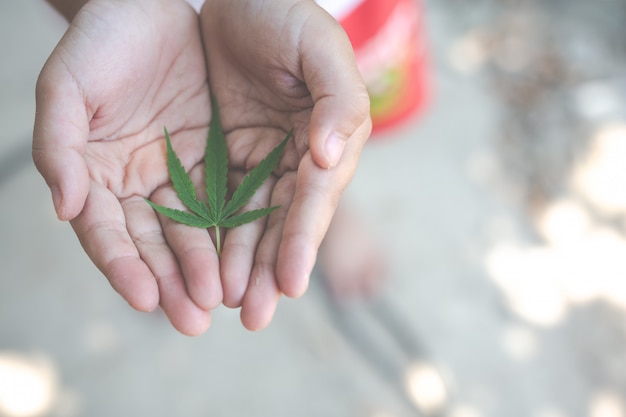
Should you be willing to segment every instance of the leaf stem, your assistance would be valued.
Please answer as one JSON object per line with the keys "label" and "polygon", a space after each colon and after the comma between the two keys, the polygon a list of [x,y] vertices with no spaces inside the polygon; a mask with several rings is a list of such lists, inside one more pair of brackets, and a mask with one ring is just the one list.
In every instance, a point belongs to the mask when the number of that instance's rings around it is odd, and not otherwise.
{"label": "leaf stem", "polygon": [[217,224],[215,227],[216,241],[217,251],[218,257],[221,257],[221,245],[220,232],[220,228]]}

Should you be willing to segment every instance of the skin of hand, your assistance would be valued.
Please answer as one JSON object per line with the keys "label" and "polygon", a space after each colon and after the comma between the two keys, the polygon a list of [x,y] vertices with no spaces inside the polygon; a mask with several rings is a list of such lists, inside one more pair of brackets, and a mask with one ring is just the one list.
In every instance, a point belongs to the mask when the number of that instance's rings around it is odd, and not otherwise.
{"label": "skin of hand", "polygon": [[205,331],[210,323],[210,310],[222,302],[222,290],[219,274],[219,261],[209,234],[206,230],[190,228],[157,216],[143,199],[149,198],[158,204],[174,207],[181,204],[169,185],[163,128],[168,127],[175,149],[186,168],[196,174],[200,171],[210,116],[210,98],[198,14],[183,0],[90,0],[76,15],[42,70],[37,83],[33,154],[34,162],[50,188],[58,218],[69,220],[85,251],[126,301],[137,310],[150,311],[160,305],[176,329],[185,334],[196,335]]}
{"label": "skin of hand", "polygon": [[361,150],[370,134],[369,98],[356,64],[350,42],[340,25],[312,0],[213,0],[205,2],[201,12],[201,22],[212,93],[216,95],[228,146],[233,183],[237,183],[246,172],[255,165],[293,128],[294,134],[277,169],[251,202],[248,208],[272,205],[282,206],[267,218],[227,231],[221,257],[221,275],[225,306],[241,307],[241,319],[245,327],[252,330],[263,328],[270,322],[281,294],[296,298],[306,291],[317,253],[342,193],[355,172]]}

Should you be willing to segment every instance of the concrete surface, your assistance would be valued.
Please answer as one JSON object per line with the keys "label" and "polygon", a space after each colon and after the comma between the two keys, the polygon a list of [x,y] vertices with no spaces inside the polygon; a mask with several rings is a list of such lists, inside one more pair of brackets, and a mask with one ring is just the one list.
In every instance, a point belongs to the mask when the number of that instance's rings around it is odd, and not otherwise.
{"label": "concrete surface", "polygon": [[[241,327],[237,311],[219,308],[206,335],[190,339],[174,332],[162,314],[141,314],[129,309],[85,256],[69,226],[55,220],[48,191],[27,157],[34,110],[33,88],[38,71],[65,28],[39,1],[0,2],[0,123],[3,132],[0,142],[0,359],[0,417],[37,416],[151,416],[155,417],[238,416],[405,416],[430,414],[451,417],[617,417],[626,415],[626,336],[624,296],[624,206],[613,211],[608,223],[588,214],[593,200],[546,199],[540,214],[557,213],[546,221],[526,205],[513,174],[510,179],[497,145],[508,104],[490,82],[488,48],[476,41],[476,33],[483,33],[507,7],[488,1],[472,3],[451,0],[427,3],[427,17],[433,49],[436,99],[427,115],[368,145],[348,196],[361,207],[389,253],[393,272],[381,302],[341,310],[329,302],[317,280],[301,300],[282,300],[272,326],[255,334]],[[611,119],[593,119],[586,131],[591,135],[607,122],[624,123],[613,111]],[[612,184],[624,185],[624,178],[613,176]],[[618,128],[618,142],[626,139]],[[611,93],[613,84],[601,84]]]}

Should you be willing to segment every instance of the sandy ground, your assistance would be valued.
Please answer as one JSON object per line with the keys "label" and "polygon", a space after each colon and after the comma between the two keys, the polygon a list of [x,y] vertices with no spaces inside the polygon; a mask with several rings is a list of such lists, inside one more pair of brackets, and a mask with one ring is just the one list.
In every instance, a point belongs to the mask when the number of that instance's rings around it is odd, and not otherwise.
{"label": "sandy ground", "polygon": [[426,10],[433,54],[435,100],[426,115],[368,144],[360,168],[347,196],[360,207],[389,254],[392,266],[389,286],[379,302],[343,309],[331,304],[314,276],[312,288],[301,300],[282,300],[271,327],[255,334],[241,328],[237,311],[218,308],[208,333],[193,339],[175,333],[161,313],[137,314],[120,299],[83,253],[69,225],[56,221],[47,189],[28,159],[34,107],[33,89],[37,74],[65,27],[39,1],[0,2],[0,126],[0,353],[0,416],[183,416],[390,416],[435,415],[450,417],[626,417],[626,303],[625,174],[626,144],[622,57],[596,45],[620,48],[578,22],[601,28],[611,40],[624,7],[620,2],[605,1],[603,14],[579,1],[564,14],[556,1],[546,10],[521,1],[516,7],[488,1],[472,2],[457,1],[428,2]]}

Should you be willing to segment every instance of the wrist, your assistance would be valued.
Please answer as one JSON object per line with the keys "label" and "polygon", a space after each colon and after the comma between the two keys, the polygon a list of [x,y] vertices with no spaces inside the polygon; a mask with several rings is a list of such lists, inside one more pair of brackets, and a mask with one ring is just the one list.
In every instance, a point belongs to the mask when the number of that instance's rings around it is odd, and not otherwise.
{"label": "wrist", "polygon": [[46,0],[53,8],[66,18],[68,22],[72,20],[78,12],[89,0]]}
{"label": "wrist", "polygon": [[[78,13],[82,7],[91,0],[45,0],[49,4],[69,22],[71,22]],[[187,3],[197,11],[199,11],[205,0],[180,0]]]}

